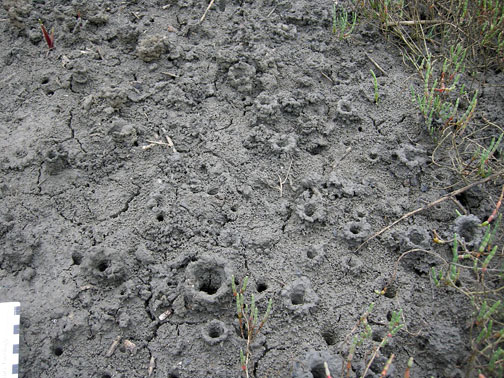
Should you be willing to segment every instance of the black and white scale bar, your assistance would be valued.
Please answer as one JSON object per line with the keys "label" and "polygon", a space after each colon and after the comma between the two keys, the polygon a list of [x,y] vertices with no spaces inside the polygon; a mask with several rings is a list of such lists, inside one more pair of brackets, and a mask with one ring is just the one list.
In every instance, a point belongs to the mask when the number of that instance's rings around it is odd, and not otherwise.
{"label": "black and white scale bar", "polygon": [[0,378],[18,378],[19,351],[19,338],[20,316],[20,302],[8,302],[6,303],[0,303]]}

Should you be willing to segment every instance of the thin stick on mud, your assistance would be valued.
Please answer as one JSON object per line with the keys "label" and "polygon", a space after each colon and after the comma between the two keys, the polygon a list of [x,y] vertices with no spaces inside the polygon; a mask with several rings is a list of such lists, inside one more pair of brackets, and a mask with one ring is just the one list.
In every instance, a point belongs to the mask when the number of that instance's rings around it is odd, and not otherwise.
{"label": "thin stick on mud", "polygon": [[117,348],[122,338],[119,334],[113,341],[111,345],[107,351],[105,356],[107,357],[107,358],[112,356]]}
{"label": "thin stick on mud", "polygon": [[388,76],[386,73],[372,57],[367,53],[364,54],[367,56],[367,57],[373,64],[377,69],[381,71],[383,75]]}
{"label": "thin stick on mud", "polygon": [[148,373],[149,378],[152,374],[154,370],[155,366],[155,357],[153,356],[152,355],[149,362]]}
{"label": "thin stick on mud", "polygon": [[385,227],[371,236],[358,246],[354,252],[358,251],[365,245],[370,241],[379,236],[393,227],[404,220],[414,215],[430,208],[437,205],[462,193],[476,186],[484,183],[494,179],[504,174],[504,171],[500,171],[489,176],[483,179],[476,182],[470,184],[464,187],[454,191],[422,207],[410,212],[405,214],[400,218],[389,225]]}
{"label": "thin stick on mud", "polygon": [[215,0],[211,0],[204,13],[198,23],[199,24],[201,24],[204,20],[205,19],[208,12],[212,6]]}
{"label": "thin stick on mud", "polygon": [[446,23],[441,20],[405,20],[401,21],[394,21],[388,22],[384,25],[387,27],[403,25],[404,26],[414,26],[422,24],[432,25],[439,24],[444,24]]}
{"label": "thin stick on mud", "polygon": [[290,172],[292,167],[293,160],[291,160],[284,180],[283,178],[283,181],[280,175],[278,175],[279,183],[278,190],[279,188],[280,193],[280,197],[284,196],[283,195],[283,185],[286,183],[290,176]]}

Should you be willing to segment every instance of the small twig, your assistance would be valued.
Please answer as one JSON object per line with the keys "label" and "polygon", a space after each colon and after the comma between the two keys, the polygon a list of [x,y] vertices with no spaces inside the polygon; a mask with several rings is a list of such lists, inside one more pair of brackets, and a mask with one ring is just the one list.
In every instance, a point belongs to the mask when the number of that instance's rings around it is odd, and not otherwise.
{"label": "small twig", "polygon": [[389,225],[385,227],[368,238],[362,243],[358,246],[355,252],[359,251],[360,249],[370,241],[387,231],[402,221],[416,214],[428,209],[441,203],[466,191],[480,184],[484,183],[500,176],[504,174],[504,171],[500,171],[485,178],[476,182],[470,184],[460,189],[454,191],[424,206],[413,211],[409,212],[405,214],[400,218]]}
{"label": "small twig", "polygon": [[215,0],[211,0],[204,13],[198,23],[199,24],[201,24],[204,20],[208,12],[212,6]]}
{"label": "small twig", "polygon": [[269,18],[273,13],[276,9],[278,7],[275,6],[268,14],[266,17],[267,18]]}
{"label": "small twig", "polygon": [[374,64],[377,69],[381,71],[383,75],[388,76],[386,73],[378,64],[368,53],[365,53],[365,54],[370,61]]}
{"label": "small twig", "polygon": [[164,321],[166,319],[172,314],[172,310],[170,309],[167,310],[161,314],[160,314],[158,318],[159,318],[160,321]]}
{"label": "small twig", "polygon": [[168,72],[163,71],[162,73],[161,71],[161,73],[174,78],[178,78],[179,76],[175,74]]}
{"label": "small twig", "polygon": [[147,140],[148,143],[158,145],[168,145],[168,143],[161,141],[157,141]]}
{"label": "small twig", "polygon": [[283,195],[283,186],[287,181],[289,178],[293,160],[291,159],[286,175],[284,180],[283,178],[283,181],[280,175],[278,175],[279,180],[279,184],[278,188],[280,192],[280,197],[284,196]]}
{"label": "small twig", "polygon": [[332,83],[334,83],[334,81],[327,75],[322,71],[320,71],[321,75],[324,77]]}
{"label": "small twig", "polygon": [[148,369],[148,376],[151,376],[154,370],[155,366],[155,357],[153,356],[151,356]]}
{"label": "small twig", "polygon": [[406,26],[412,26],[425,24],[429,25],[434,24],[440,24],[445,23],[441,20],[406,20],[404,21],[390,21],[385,24],[386,27],[403,25]]}
{"label": "small twig", "polygon": [[340,159],[335,162],[332,166],[332,168],[334,168],[342,161],[347,157],[352,150],[352,147],[348,147],[345,152],[341,157]]}
{"label": "small twig", "polygon": [[459,200],[454,197],[451,198],[451,199],[456,205],[464,214],[465,215],[469,214],[468,213],[466,209],[464,207],[460,202]]}
{"label": "small twig", "polygon": [[120,335],[116,337],[109,348],[105,356],[107,357],[107,358],[112,356],[117,348],[122,338]]}
{"label": "small twig", "polygon": [[167,135],[165,135],[165,139],[166,137],[168,147],[172,148],[173,152],[175,153],[177,152],[174,146],[174,144],[171,138]]}

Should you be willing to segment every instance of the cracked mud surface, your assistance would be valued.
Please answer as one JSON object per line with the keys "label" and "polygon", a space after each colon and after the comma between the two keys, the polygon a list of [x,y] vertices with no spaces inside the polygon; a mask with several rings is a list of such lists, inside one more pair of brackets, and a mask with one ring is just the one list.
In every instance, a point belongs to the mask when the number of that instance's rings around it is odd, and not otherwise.
{"label": "cracked mud surface", "polygon": [[[273,313],[254,344],[250,373],[258,377],[320,377],[324,360],[337,372],[348,350],[340,345],[371,301],[376,303],[370,322],[378,341],[387,331],[387,315],[402,307],[407,327],[382,351],[385,358],[394,353],[396,374],[401,375],[410,356],[415,357],[414,377],[457,376],[469,352],[468,325],[471,310],[467,299],[451,290],[434,288],[428,272],[436,262],[427,254],[410,254],[401,261],[393,288],[384,297],[374,294],[389,281],[400,253],[412,248],[432,248],[432,228],[449,240],[455,226],[453,204],[448,202],[411,218],[356,252],[361,241],[402,215],[442,196],[457,178],[448,171],[441,174],[429,162],[434,146],[410,100],[409,85],[417,85],[395,47],[370,25],[360,25],[352,37],[341,42],[331,34],[331,4],[326,1],[216,1],[202,25],[197,24],[208,3],[192,0],[103,2],[93,1],[7,1],[0,10],[1,45],[0,54],[0,299],[22,302],[21,377],[147,377],[179,377],[240,377],[239,351],[245,344],[238,331],[230,285],[231,275],[250,278],[248,294],[254,293],[261,312],[273,297]],[[481,221],[495,205],[487,194],[476,188],[464,194],[464,205]],[[379,75],[380,103],[374,105],[370,56],[387,72]],[[48,53],[37,20],[55,28],[56,49]],[[503,96],[481,96],[482,109],[502,108]],[[365,347],[353,358],[356,371],[365,359]],[[378,360],[373,372],[378,376],[385,361]],[[439,253],[450,257],[448,246]]]}

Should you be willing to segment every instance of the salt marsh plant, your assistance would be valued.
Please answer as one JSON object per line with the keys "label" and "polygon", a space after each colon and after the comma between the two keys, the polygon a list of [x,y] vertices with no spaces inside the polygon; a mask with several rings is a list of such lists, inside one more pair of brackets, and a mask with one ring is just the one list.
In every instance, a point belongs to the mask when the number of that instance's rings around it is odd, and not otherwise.
{"label": "salt marsh plant", "polygon": [[338,7],[338,0],[335,0],[333,3],[332,13],[333,21],[333,26],[332,28],[333,34],[337,35],[340,40],[347,38],[353,31],[357,23],[357,12],[349,12],[345,9]]}
{"label": "salt marsh plant", "polygon": [[466,50],[464,50],[460,44],[454,47],[451,47],[449,56],[445,58],[441,69],[437,70],[442,66],[435,61],[429,53],[425,58],[419,68],[419,72],[423,75],[424,79],[423,91],[417,94],[411,86],[413,100],[418,106],[422,114],[427,128],[430,134],[434,136],[436,131],[443,131],[451,127],[455,128],[458,135],[462,133],[473,116],[477,102],[478,91],[474,91],[472,98],[465,112],[461,112],[459,108],[461,100],[470,97],[465,85],[459,85],[461,76],[465,70],[465,62]]}
{"label": "salt marsh plant", "polygon": [[379,97],[378,84],[377,78],[373,70],[371,69],[370,71],[372,76],[374,88],[374,100],[375,104],[378,104]]}
{"label": "salt marsh plant", "polygon": [[[352,367],[352,363],[357,347],[361,346],[364,342],[372,340],[372,329],[368,322],[368,318],[374,307],[374,303],[371,303],[363,314],[359,319],[343,343],[347,345],[351,337],[351,341],[345,364],[343,363],[341,375],[343,377],[348,377],[351,375]],[[404,323],[402,323],[402,310],[397,311],[393,311],[388,324],[388,331],[379,343],[373,346],[371,356],[367,362],[364,371],[361,375],[361,377],[366,377],[369,370],[374,361],[379,354],[380,350],[396,335],[398,331],[404,327]],[[392,354],[383,368],[381,376],[385,377],[395,356]],[[408,361],[408,374],[413,360]]]}
{"label": "salt marsh plant", "polygon": [[232,291],[236,302],[236,312],[238,320],[240,334],[243,339],[246,339],[246,345],[245,352],[240,348],[240,358],[241,368],[247,378],[249,377],[249,364],[251,356],[251,346],[255,338],[260,332],[269,317],[272,307],[272,299],[269,299],[265,313],[261,320],[259,320],[259,311],[256,306],[254,294],[251,295],[250,303],[245,303],[245,293],[248,282],[248,275],[244,278],[240,288],[237,288],[234,275],[231,278]]}
{"label": "salt marsh plant", "polygon": [[[460,240],[458,235],[454,235],[452,250],[452,259],[450,263],[445,262],[445,268],[438,271],[432,267],[431,277],[436,287],[448,286],[468,297],[473,308],[473,316],[470,329],[471,351],[466,370],[467,377],[475,370],[484,376],[503,376],[504,372],[504,304],[501,297],[504,288],[502,284],[504,277],[504,267],[503,254],[504,250],[500,250],[499,246],[493,244],[501,221],[501,215],[491,224],[495,217],[493,212],[488,220],[480,226],[485,228],[485,233],[478,247],[474,250],[468,249],[464,242]],[[476,280],[478,288],[469,282],[461,282],[461,273],[463,269],[471,271]]]}

